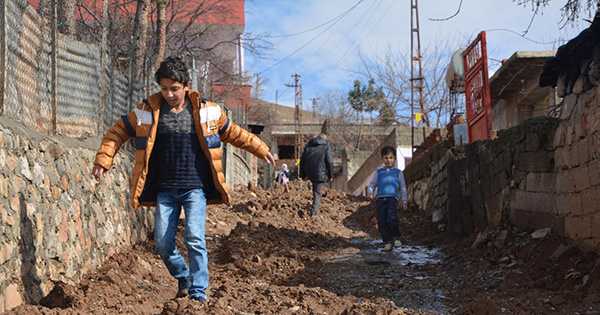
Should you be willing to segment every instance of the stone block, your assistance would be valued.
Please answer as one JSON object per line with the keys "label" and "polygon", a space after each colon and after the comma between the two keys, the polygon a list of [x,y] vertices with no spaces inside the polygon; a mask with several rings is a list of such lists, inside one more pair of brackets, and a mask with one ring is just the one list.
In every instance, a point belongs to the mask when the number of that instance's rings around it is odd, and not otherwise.
{"label": "stone block", "polygon": [[503,203],[502,200],[502,194],[503,193],[499,192],[487,200],[486,201],[486,208],[487,212],[488,224],[490,228],[495,228],[499,226],[501,222],[502,218]]}
{"label": "stone block", "polygon": [[600,213],[600,185],[599,187],[595,187],[588,189],[581,193],[582,209],[583,214],[589,214]]}
{"label": "stone block", "polygon": [[565,217],[563,216],[556,216],[554,220],[554,229],[558,235],[565,236]]}
{"label": "stone block", "polygon": [[555,213],[555,195],[550,193],[544,192],[533,192],[518,190],[512,190],[510,198],[511,202],[510,204],[511,208],[530,212],[543,213]]}
{"label": "stone block", "polygon": [[556,130],[553,137],[553,146],[554,148],[563,147],[565,144],[565,128],[561,125],[559,125],[559,126]]}
{"label": "stone block", "polygon": [[569,169],[570,168],[574,168],[580,165],[579,163],[579,159],[578,152],[579,154],[578,148],[574,145],[572,145],[568,147],[568,153],[565,157],[565,161]]}
{"label": "stone block", "polygon": [[571,194],[567,195],[567,204],[569,208],[570,212],[570,214],[574,216],[578,216],[583,215],[582,200],[582,193],[573,193],[575,194]]}
{"label": "stone block", "polygon": [[576,80],[573,87],[573,93],[578,95],[581,94],[584,90],[584,75],[580,75]]}
{"label": "stone block", "polygon": [[494,195],[500,192],[501,191],[505,188],[509,186],[509,184],[507,181],[506,176],[502,173],[495,176],[494,177],[489,185],[490,185],[490,195]]}
{"label": "stone block", "polygon": [[588,167],[589,181],[591,186],[595,186],[600,185],[600,161],[595,159],[593,159],[589,162]]}
{"label": "stone block", "polygon": [[570,239],[575,240],[590,238],[592,234],[592,220],[591,216],[570,216],[565,218],[565,236]]}
{"label": "stone block", "polygon": [[600,213],[598,213],[592,215],[592,237],[595,238],[600,238]]}
{"label": "stone block", "polygon": [[556,88],[557,96],[560,97],[565,97],[567,94],[567,88],[568,82],[566,72],[562,73],[560,73],[557,79],[557,84]]}
{"label": "stone block", "polygon": [[582,165],[586,163],[591,159],[589,147],[589,141],[586,139],[580,139],[575,145],[576,150],[578,159],[578,165]]}
{"label": "stone block", "polygon": [[549,172],[545,173],[541,173],[540,176],[540,190],[542,191],[551,192],[555,192],[556,190],[555,185],[556,187],[556,173],[554,172]]}
{"label": "stone block", "polygon": [[594,252],[592,251],[599,252],[600,250],[600,239],[596,238],[591,238],[593,239],[586,239],[578,240],[576,243],[577,247],[583,252]]}
{"label": "stone block", "polygon": [[572,180],[574,180],[575,191],[581,191],[585,190],[590,187],[588,166],[587,165],[583,165],[581,166],[576,168],[572,170],[572,174],[573,174]]}
{"label": "stone block", "polygon": [[571,208],[569,204],[570,199],[569,198],[570,194],[557,194],[557,195],[555,199],[555,206],[556,214],[560,216],[563,215],[570,214]]}
{"label": "stone block", "polygon": [[526,185],[525,189],[528,191],[536,192],[541,190],[540,187],[541,177],[540,173],[528,173],[526,177]]}
{"label": "stone block", "polygon": [[570,178],[572,178],[571,174],[571,170],[559,170],[556,175],[556,192],[559,193],[570,193],[575,191],[574,181]]}
{"label": "stone block", "polygon": [[556,224],[556,218],[554,214],[544,213],[535,213],[517,209],[512,208],[510,211],[509,221],[514,225],[522,229],[532,229],[551,228],[553,231]]}
{"label": "stone block", "polygon": [[5,311],[11,310],[12,309],[18,306],[23,304],[23,300],[21,295],[18,289],[18,285],[15,283],[11,283],[13,284],[8,285],[5,290],[4,293],[4,305]]}
{"label": "stone block", "polygon": [[497,175],[510,168],[511,164],[510,150],[504,150],[499,154],[495,157],[493,159],[491,163],[491,170],[493,175]]}
{"label": "stone block", "polygon": [[[577,102],[578,95],[574,94],[569,94],[564,97],[562,106],[561,119],[566,119],[570,118],[571,114],[571,113]],[[563,75],[559,75],[559,79],[560,81],[560,77]],[[557,85],[557,93],[559,88]]]}
{"label": "stone block", "polygon": [[518,170],[528,172],[548,172],[553,170],[554,162],[554,152],[537,151],[539,152],[519,152],[515,157],[515,168]]}
{"label": "stone block", "polygon": [[567,165],[564,155],[566,150],[568,152],[564,147],[559,147],[555,149],[554,154],[555,165],[555,169],[564,169],[568,168],[568,163]]}

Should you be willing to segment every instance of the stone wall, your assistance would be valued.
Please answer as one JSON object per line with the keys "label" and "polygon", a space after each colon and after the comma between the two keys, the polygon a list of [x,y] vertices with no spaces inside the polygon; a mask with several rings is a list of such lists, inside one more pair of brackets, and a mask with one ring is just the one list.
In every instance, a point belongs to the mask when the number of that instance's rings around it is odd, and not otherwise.
{"label": "stone wall", "polygon": [[[566,96],[564,100],[561,116],[561,121],[554,136],[555,181],[556,193],[555,197],[556,209],[556,214],[564,218],[564,222],[560,222],[557,229],[569,239],[577,240],[581,248],[600,251],[600,127],[598,123],[600,115],[600,89],[595,87],[579,94],[573,93]],[[544,189],[547,181],[553,179],[541,178],[536,183],[540,189]]]}
{"label": "stone wall", "polygon": [[535,229],[549,227],[557,229],[558,220],[554,212],[554,157],[552,145],[552,138],[558,122],[555,118],[540,117],[530,119],[517,126],[500,132],[497,139],[493,140],[475,142],[466,146],[467,189],[472,200],[472,212],[473,224],[478,230],[483,229],[486,225],[492,228],[509,222],[522,228],[530,228]]}
{"label": "stone wall", "polygon": [[462,150],[458,148],[445,149],[442,145],[433,148],[407,166],[405,173],[409,188],[409,200],[421,208],[436,221],[442,218],[449,229],[458,233],[464,233],[511,224],[524,229],[550,228],[556,233],[565,237],[584,250],[600,251],[600,128],[598,123],[600,115],[598,87],[580,93],[567,95],[563,101],[561,119],[545,117],[532,118],[515,127],[500,131],[496,139],[471,143]]}
{"label": "stone wall", "polygon": [[96,268],[109,256],[120,250],[149,239],[153,224],[153,211],[142,207],[136,210],[130,210],[127,204],[129,190],[129,177],[134,157],[124,147],[117,156],[113,167],[101,183],[96,183],[91,174],[92,162],[100,142],[98,138],[79,140],[69,138],[47,136],[12,122],[6,116],[0,119],[0,313],[24,303],[36,303],[51,290],[57,281],[69,283],[77,282],[83,274]]}

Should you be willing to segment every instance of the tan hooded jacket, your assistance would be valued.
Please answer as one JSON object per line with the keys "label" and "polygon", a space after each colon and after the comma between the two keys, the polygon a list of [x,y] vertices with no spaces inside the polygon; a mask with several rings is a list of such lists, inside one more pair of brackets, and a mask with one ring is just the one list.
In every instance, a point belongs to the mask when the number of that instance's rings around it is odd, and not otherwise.
{"label": "tan hooded jacket", "polygon": [[[119,119],[103,138],[95,159],[94,164],[109,170],[113,162],[113,158],[122,145],[130,138],[134,136],[134,143],[137,149],[135,155],[135,164],[130,183],[131,195],[129,203],[132,208],[136,208],[140,206],[156,206],[156,195],[148,192],[152,187],[145,187],[151,153],[156,139],[157,128],[161,104],[163,100],[161,93],[157,93],[152,95],[137,106],[133,111]],[[220,147],[221,140],[248,151],[261,159],[265,158],[269,151],[268,146],[256,136],[230,121],[226,114],[218,104],[200,99],[198,92],[189,90],[186,95],[190,100],[193,107],[193,117],[199,143],[211,166],[211,173],[216,191],[212,194],[207,193],[207,204],[230,203],[229,189],[225,182],[225,177],[222,171],[222,151]],[[144,191],[144,197],[142,201],[140,197]]]}

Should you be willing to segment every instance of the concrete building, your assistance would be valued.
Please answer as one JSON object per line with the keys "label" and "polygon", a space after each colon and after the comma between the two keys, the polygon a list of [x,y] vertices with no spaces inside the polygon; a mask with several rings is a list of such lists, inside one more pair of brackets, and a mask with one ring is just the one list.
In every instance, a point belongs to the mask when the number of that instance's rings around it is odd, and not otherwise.
{"label": "concrete building", "polygon": [[547,115],[560,101],[556,96],[554,87],[539,87],[539,80],[544,64],[549,57],[555,55],[556,51],[517,51],[508,59],[504,61],[502,65],[489,80],[492,111],[492,130],[506,129],[517,125],[528,118]]}

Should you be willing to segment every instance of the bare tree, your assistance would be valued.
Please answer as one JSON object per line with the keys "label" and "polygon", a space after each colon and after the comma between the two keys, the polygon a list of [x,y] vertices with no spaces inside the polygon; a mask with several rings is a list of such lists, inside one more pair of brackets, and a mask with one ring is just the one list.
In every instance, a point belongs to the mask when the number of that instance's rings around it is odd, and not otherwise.
{"label": "bare tree", "polygon": [[70,37],[74,37],[76,33],[76,23],[77,21],[75,17],[76,0],[57,0],[58,18],[59,24],[58,24],[60,32]]}
{"label": "bare tree", "polygon": [[[396,52],[389,48],[386,52],[372,59],[368,59],[361,55],[361,65],[358,70],[351,71],[356,78],[364,80],[374,79],[374,84],[381,88],[387,101],[386,106],[379,108],[379,120],[389,120],[399,123],[410,123],[411,103],[410,99],[411,85],[409,54],[401,52]],[[422,50],[424,84],[423,88],[424,100],[423,121],[427,127],[443,127],[448,121],[449,102],[445,80],[446,69],[452,53],[448,40],[440,40]]]}
{"label": "bare tree", "polygon": [[157,13],[155,49],[156,53],[156,57],[154,59],[153,68],[157,69],[159,67],[160,63],[165,57],[166,43],[167,27],[166,10],[169,0],[156,0],[156,11]]}
{"label": "bare tree", "polygon": [[[597,10],[600,0],[566,0],[566,2],[562,8],[561,7],[562,15],[564,20],[564,24],[575,22],[580,16],[581,12],[586,12],[589,14]],[[540,10],[547,6],[552,0],[513,0],[513,2],[516,2],[520,5],[526,6],[527,5],[531,5],[531,7],[534,12],[532,18],[533,19],[537,14],[541,14]]]}
{"label": "bare tree", "polygon": [[142,70],[146,50],[147,38],[148,20],[150,4],[150,0],[137,0],[137,6],[134,24],[134,34],[131,46],[130,57],[132,61],[132,73],[133,81],[138,80],[143,69]]}

